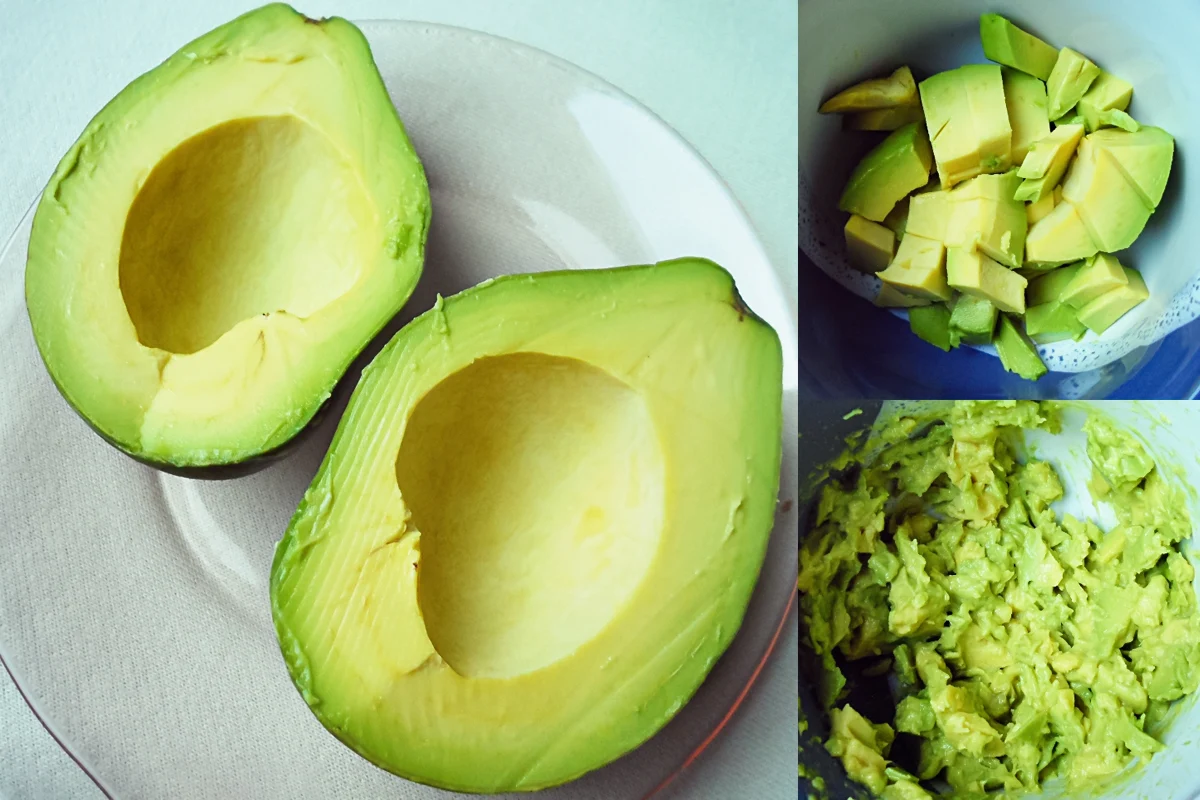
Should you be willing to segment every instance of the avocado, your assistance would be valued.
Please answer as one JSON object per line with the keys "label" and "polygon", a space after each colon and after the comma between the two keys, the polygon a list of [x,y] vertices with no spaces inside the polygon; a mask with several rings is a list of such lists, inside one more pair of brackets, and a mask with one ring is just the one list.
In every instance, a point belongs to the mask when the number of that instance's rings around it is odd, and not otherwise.
{"label": "avocado", "polygon": [[1108,129],[1099,130],[1088,137],[1097,148],[1105,150],[1113,157],[1121,171],[1150,208],[1157,208],[1161,201],[1170,173],[1173,159],[1174,143],[1173,137],[1161,128],[1142,125],[1136,132]]}
{"label": "avocado", "polygon": [[1001,310],[1019,314],[1025,311],[1025,291],[1028,280],[1016,272],[999,264],[977,249],[962,247],[949,247],[946,252],[946,273],[949,286],[964,293],[990,301]]}
{"label": "avocado", "polygon": [[908,216],[905,230],[919,236],[945,242],[948,222],[951,216],[950,192],[942,190],[914,194],[910,199]]}
{"label": "avocado", "polygon": [[927,305],[934,301],[927,298],[910,295],[883,281],[880,281],[880,287],[873,301],[875,305],[882,307],[908,308]]}
{"label": "avocado", "polygon": [[867,80],[854,85],[838,93],[822,104],[818,110],[821,114],[860,112],[918,105],[917,87],[910,69],[903,65],[887,77]]}
{"label": "avocado", "polygon": [[1077,51],[1065,47],[1060,50],[1051,74],[1047,80],[1048,102],[1048,114],[1051,120],[1056,120],[1065,115],[1078,103],[1100,73],[1099,67]]}
{"label": "avocado", "polygon": [[919,103],[914,104],[859,112],[846,115],[844,119],[844,127],[853,130],[880,131],[891,131],[909,123],[923,123],[923,117]]}
{"label": "avocado", "polygon": [[1127,284],[1127,275],[1125,269],[1113,255],[1101,253],[1078,270],[1072,279],[1061,291],[1058,300],[1076,309],[1081,309],[1084,305],[1110,291]]}
{"label": "avocado", "polygon": [[1064,201],[1056,206],[1047,216],[1040,220],[1029,229],[1025,245],[1026,265],[1055,265],[1078,261],[1096,254],[1099,250],[1073,204]]}
{"label": "avocado", "polygon": [[1116,127],[1128,132],[1135,133],[1139,131],[1142,126],[1125,111],[1114,109],[1099,112],[1098,117],[1100,126],[1109,126]]}
{"label": "avocado", "polygon": [[882,222],[898,201],[914,190],[924,186],[928,181],[933,157],[924,127],[916,123],[910,123],[893,132],[862,159],[852,174],[841,197],[839,208],[844,211],[859,215],[871,221]]}
{"label": "avocado", "polygon": [[1005,18],[997,14],[985,14],[980,17],[980,36],[985,57],[992,61],[1015,69],[1044,81],[1048,80],[1058,57],[1058,50],[1037,37],[1021,29]]}
{"label": "avocado", "polygon": [[1126,283],[1113,288],[1082,306],[1077,313],[1079,321],[1098,334],[1103,332],[1136,306],[1145,301],[1150,296],[1141,274],[1131,268],[1123,267]]}
{"label": "avocado", "polygon": [[1011,145],[1012,131],[1009,121],[1000,66],[976,64],[938,73],[922,81],[918,88],[936,163],[937,172],[943,189],[985,172],[1004,172],[1011,164]]}
{"label": "avocado", "polygon": [[885,269],[892,258],[895,242],[895,234],[885,226],[869,221],[858,215],[851,215],[844,228],[844,233],[848,256],[851,264],[862,271],[872,273]]}
{"label": "avocado", "polygon": [[998,355],[1005,370],[1019,375],[1028,380],[1036,381],[1048,371],[1037,350],[1024,331],[1020,329],[1008,315],[1002,314],[1000,317],[994,342]]}
{"label": "avocado", "polygon": [[357,753],[390,772],[446,789],[482,793],[534,790],[563,783],[613,760],[650,738],[689,700],[741,624],[773,524],[780,478],[782,399],[781,346],[775,332],[744,307],[727,272],[706,260],[684,259],[650,266],[503,276],[446,299],[402,329],[365,369],[326,455],[275,553],[270,578],[272,616],[287,670],[316,718]]}
{"label": "avocado", "polygon": [[410,296],[420,274],[431,209],[426,177],[358,28],[341,18],[314,21],[276,3],[247,13],[188,44],[123,90],[93,118],[50,178],[34,216],[25,277],[26,299],[34,336],[47,369],[65,399],[98,432],[125,453],[160,468],[205,477],[227,477],[257,468],[309,425],[355,357]]}
{"label": "avocado", "polygon": [[1005,97],[1012,134],[1011,145],[1011,164],[1021,164],[1033,143],[1050,135],[1050,129],[1047,111],[1047,97],[1045,84],[1037,78],[1014,69],[1004,68],[1002,74]]}
{"label": "avocado", "polygon": [[996,306],[986,299],[962,293],[954,300],[949,322],[950,328],[950,345],[957,347],[960,342],[978,345],[987,344],[992,341],[998,314]]}
{"label": "avocado", "polygon": [[903,235],[906,229],[910,199],[907,195],[895,205],[885,218],[882,223],[886,227],[890,229],[898,239]]}
{"label": "avocado", "polygon": [[1129,247],[1143,230],[1154,209],[1145,203],[1135,187],[1127,180],[1110,151],[1096,146],[1090,135],[1081,142],[1075,159],[1063,184],[1063,194],[1065,201],[1075,206],[1092,239],[1102,252],[1115,252]]}
{"label": "avocado", "polygon": [[907,231],[901,239],[892,262],[878,277],[905,293],[933,300],[950,300],[953,296],[953,292],[946,283],[945,250],[942,242],[919,236]]}
{"label": "avocado", "polygon": [[945,242],[948,247],[969,247],[976,246],[993,259],[1014,269],[1022,265],[1028,225],[1024,206],[1011,198],[1019,181],[1014,170],[1001,174],[980,175],[950,192],[952,211],[947,227]]}
{"label": "avocado", "polygon": [[1056,268],[1031,280],[1026,292],[1027,305],[1032,306],[1046,304],[1060,299],[1063,291],[1084,266],[1085,262],[1076,263]]}
{"label": "avocado", "polygon": [[1101,71],[1092,84],[1077,103],[1076,109],[1083,118],[1088,131],[1093,132],[1106,123],[1101,118],[1101,112],[1113,110],[1124,112],[1131,102],[1133,88],[1131,84],[1105,71]]}
{"label": "avocado", "polygon": [[1070,339],[1078,339],[1086,332],[1087,327],[1079,321],[1076,310],[1067,304],[1056,300],[1038,305],[1028,306],[1024,316],[1026,332],[1035,343],[1048,343]]}
{"label": "avocado", "polygon": [[1025,179],[1014,195],[1017,200],[1036,202],[1051,194],[1063,176],[1084,134],[1084,127],[1080,125],[1066,125],[1058,127],[1051,133],[1034,143],[1017,171],[1018,176]]}
{"label": "avocado", "polygon": [[1053,209],[1055,205],[1055,200],[1053,192],[1046,194],[1038,200],[1026,204],[1026,209],[1027,224],[1031,226],[1049,214]]}
{"label": "avocado", "polygon": [[951,350],[950,312],[945,303],[935,303],[927,306],[909,308],[908,312],[910,328],[918,337],[944,351]]}

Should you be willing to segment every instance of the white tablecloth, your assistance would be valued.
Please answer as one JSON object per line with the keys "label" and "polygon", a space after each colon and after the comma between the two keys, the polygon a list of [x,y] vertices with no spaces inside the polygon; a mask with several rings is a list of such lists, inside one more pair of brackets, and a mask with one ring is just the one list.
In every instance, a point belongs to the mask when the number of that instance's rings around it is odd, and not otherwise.
{"label": "white tablecloth", "polygon": [[[794,0],[348,0],[297,2],[297,8],[312,16],[339,15],[353,19],[404,18],[454,24],[508,37],[546,50],[598,74],[638,98],[684,135],[715,166],[747,209],[774,263],[788,276],[791,308],[796,309],[797,229],[797,8]],[[39,192],[61,156],[94,113],[123,86],[195,36],[257,4],[249,0],[147,3],[129,0],[30,2],[26,0],[0,0],[0,203],[0,241],[8,235]],[[793,623],[757,688],[729,728],[676,785],[670,796],[692,800],[769,800],[795,797],[795,702],[797,633]],[[0,798],[100,798],[99,792],[38,724],[5,674],[0,671]]]}

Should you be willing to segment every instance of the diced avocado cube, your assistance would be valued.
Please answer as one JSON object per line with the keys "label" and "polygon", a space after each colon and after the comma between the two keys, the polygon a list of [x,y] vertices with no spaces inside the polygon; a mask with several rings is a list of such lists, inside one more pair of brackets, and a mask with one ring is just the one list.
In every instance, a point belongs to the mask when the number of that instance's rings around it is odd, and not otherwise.
{"label": "diced avocado cube", "polygon": [[1048,100],[1048,114],[1051,120],[1057,120],[1073,108],[1083,96],[1100,73],[1099,67],[1077,51],[1065,47],[1060,50],[1051,74],[1047,80]]}
{"label": "diced avocado cube", "polygon": [[873,301],[875,305],[882,307],[898,307],[903,308],[927,305],[934,301],[927,298],[910,295],[885,282],[881,281],[880,288]]}
{"label": "diced avocado cube", "polygon": [[1079,320],[1075,309],[1056,300],[1051,302],[1030,306],[1024,315],[1026,332],[1035,343],[1048,343],[1069,339],[1078,339],[1088,330]]}
{"label": "diced avocado cube", "polygon": [[1151,215],[1153,208],[1146,204],[1134,185],[1126,178],[1110,151],[1097,147],[1089,134],[1081,143],[1063,186],[1064,201],[1074,205],[1090,236],[1101,251],[1115,252],[1129,247],[1143,230]]}
{"label": "diced avocado cube", "polygon": [[875,273],[885,269],[892,259],[895,243],[895,234],[888,228],[857,215],[851,215],[844,228],[844,232],[847,251],[851,265],[864,272]]}
{"label": "diced avocado cube", "polygon": [[1036,348],[1023,331],[1022,332],[1008,315],[1000,315],[994,343],[1004,369],[1017,374],[1028,380],[1036,380],[1043,376],[1048,370],[1037,352]]}
{"label": "diced avocado cube", "polygon": [[875,222],[881,222],[900,199],[927,183],[932,165],[932,152],[923,126],[911,122],[893,132],[863,158],[850,177],[839,203],[841,210],[856,214]]}
{"label": "diced avocado cube", "polygon": [[1006,67],[1002,72],[1005,96],[1011,130],[1011,163],[1020,165],[1033,143],[1049,135],[1050,129],[1047,111],[1047,97],[1044,83],[1036,77]]}
{"label": "diced avocado cube", "polygon": [[980,35],[985,57],[990,60],[1018,70],[1044,81],[1048,80],[1058,57],[1058,50],[1035,36],[1021,29],[1005,18],[996,14],[983,14],[980,19]]}
{"label": "diced avocado cube", "polygon": [[948,285],[966,294],[988,300],[1001,310],[1019,314],[1025,311],[1025,291],[1028,280],[1016,272],[996,262],[976,248],[952,247],[946,251],[946,272]]}
{"label": "diced avocado cube", "polygon": [[981,175],[951,192],[952,211],[947,228],[945,242],[948,247],[964,247],[977,246],[988,256],[1012,268],[1022,266],[1028,224],[1023,204],[1011,198],[1018,180],[1014,171],[998,175]]}
{"label": "diced avocado cube", "polygon": [[923,117],[919,103],[911,105],[865,111],[849,114],[844,117],[844,127],[853,130],[880,131],[891,131],[910,123],[919,123],[923,121]]}
{"label": "diced avocado cube", "polygon": [[1031,280],[1026,291],[1026,301],[1028,306],[1042,305],[1060,300],[1063,291],[1084,266],[1085,261],[1056,268]]}
{"label": "diced avocado cube", "polygon": [[1073,204],[1064,201],[1056,205],[1050,213],[1031,227],[1026,238],[1025,257],[1027,265],[1057,265],[1078,261],[1096,254],[1099,250]]}
{"label": "diced avocado cube", "polygon": [[949,324],[950,316],[950,311],[944,303],[937,303],[927,306],[910,308],[908,313],[911,330],[920,338],[944,351],[950,351],[951,345]]}
{"label": "diced avocado cube", "polygon": [[938,176],[944,189],[983,172],[1002,172],[1011,165],[1011,131],[1000,68],[992,65],[968,65],[931,76],[919,84],[921,102],[935,157]]}
{"label": "diced avocado cube", "polygon": [[940,190],[915,194],[910,199],[906,230],[922,237],[944,241],[946,237],[946,229],[951,215],[950,192]]}
{"label": "diced avocado cube", "polygon": [[902,238],[892,262],[884,272],[877,273],[880,279],[907,293],[934,300],[950,300],[954,293],[946,283],[945,248],[941,242],[907,232]]}
{"label": "diced avocado cube", "polygon": [[1031,202],[1026,205],[1026,214],[1028,226],[1031,226],[1049,214],[1053,209],[1055,205],[1055,200],[1052,192],[1045,195],[1038,200]]}
{"label": "diced avocado cube", "polygon": [[950,318],[950,337],[952,346],[957,346],[960,341],[970,344],[986,344],[992,341],[999,309],[987,299],[966,294],[961,294],[954,300]]}
{"label": "diced avocado cube", "polygon": [[903,235],[906,229],[909,209],[910,198],[906,196],[897,203],[884,219],[882,224],[892,230],[898,240]]}
{"label": "diced avocado cube", "polygon": [[1076,110],[1084,119],[1084,123],[1090,133],[1104,124],[1100,117],[1101,112],[1112,110],[1125,111],[1128,107],[1132,97],[1133,85],[1105,71],[1101,71],[1092,84],[1077,103]]}
{"label": "diced avocado cube", "polygon": [[1063,176],[1083,136],[1084,130],[1082,125],[1059,126],[1050,134],[1034,143],[1017,171],[1018,176],[1025,179],[1013,196],[1018,200],[1036,202],[1052,192]]}
{"label": "diced avocado cube", "polygon": [[1084,125],[1085,121],[1082,115],[1073,108],[1065,115],[1057,120],[1052,120],[1053,127],[1056,128],[1068,125]]}
{"label": "diced avocado cube", "polygon": [[854,85],[836,94],[820,106],[819,113],[851,113],[913,105],[917,103],[917,91],[916,84],[910,69],[903,65],[887,77],[867,80]]}
{"label": "diced avocado cube", "polygon": [[1098,334],[1102,333],[1127,313],[1149,297],[1149,292],[1140,274],[1134,269],[1124,268],[1127,280],[1125,284],[1117,287],[1094,299],[1079,309],[1078,315],[1079,321]]}
{"label": "diced avocado cube", "polygon": [[1059,296],[1060,301],[1076,309],[1080,309],[1091,301],[1112,290],[1127,284],[1128,280],[1125,269],[1115,257],[1109,254],[1101,253],[1083,266],[1062,290]]}
{"label": "diced avocado cube", "polygon": [[933,301],[925,297],[919,297],[908,294],[885,282],[881,281],[880,288],[873,301],[875,305],[882,307],[889,307],[904,308],[928,305]]}
{"label": "diced avocado cube", "polygon": [[1125,111],[1114,109],[1104,111],[1098,113],[1098,117],[1101,126],[1109,126],[1119,128],[1128,132],[1135,133],[1139,131],[1142,126]]}
{"label": "diced avocado cube", "polygon": [[1113,129],[1103,129],[1088,136],[1095,146],[1110,153],[1123,173],[1133,185],[1145,202],[1152,208],[1157,208],[1163,196],[1172,165],[1174,146],[1174,138],[1160,127],[1142,126],[1135,132]]}

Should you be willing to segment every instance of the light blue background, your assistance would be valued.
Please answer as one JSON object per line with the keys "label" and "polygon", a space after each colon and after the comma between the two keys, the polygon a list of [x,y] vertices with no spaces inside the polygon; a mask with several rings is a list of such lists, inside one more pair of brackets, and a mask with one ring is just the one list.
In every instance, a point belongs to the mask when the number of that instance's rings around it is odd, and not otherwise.
{"label": "light blue background", "polygon": [[[789,291],[788,303],[794,315],[797,307],[797,3],[793,0],[402,0],[394,2],[297,0],[298,8],[311,16],[338,15],[353,19],[404,18],[462,25],[536,46],[600,75],[647,105],[689,140],[727,181],[748,212]],[[155,65],[185,42],[258,3],[234,0],[178,3],[107,0],[101,3],[0,0],[0,193],[0,241],[14,229],[61,157],[93,114],[133,78]],[[707,754],[676,783],[668,797],[707,800],[790,798],[795,795],[794,749],[797,634],[793,623],[747,703]],[[100,798],[100,794],[30,714],[6,675],[0,672],[0,798]],[[10,519],[4,537],[21,535]]]}

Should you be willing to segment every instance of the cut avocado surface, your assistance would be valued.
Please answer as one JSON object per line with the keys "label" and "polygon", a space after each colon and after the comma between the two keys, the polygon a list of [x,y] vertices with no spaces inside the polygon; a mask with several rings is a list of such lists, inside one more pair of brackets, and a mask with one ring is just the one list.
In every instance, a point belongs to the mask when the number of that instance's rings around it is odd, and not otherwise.
{"label": "cut avocado surface", "polygon": [[867,80],[854,85],[836,94],[820,106],[819,113],[849,113],[917,106],[918,102],[917,87],[911,71],[907,66],[902,66],[886,77]]}
{"label": "cut avocado surface", "polygon": [[954,293],[946,283],[945,248],[942,242],[930,239],[911,233],[907,233],[902,237],[891,264],[877,276],[904,293],[932,300],[950,300]]}
{"label": "cut avocado surface", "polygon": [[878,223],[869,221],[857,215],[851,215],[844,228],[844,235],[848,254],[851,264],[864,272],[875,273],[885,269],[892,259],[895,243],[895,234],[888,228]]}
{"label": "cut avocado surface", "polygon": [[954,300],[949,322],[951,344],[956,347],[960,341],[970,344],[986,344],[992,341],[998,314],[997,307],[986,299],[963,293]]}
{"label": "cut avocado surface", "polygon": [[425,176],[359,30],[341,18],[311,21],[284,5],[270,5],[243,16],[197,39],[124,89],[94,118],[60,163],[43,194],[34,218],[26,274],[26,298],[35,339],[48,371],[68,402],[104,437],[140,460],[171,468],[242,464],[277,449],[308,425],[350,363],[408,298],[420,274],[431,206]]}
{"label": "cut avocado surface", "polygon": [[1124,267],[1125,283],[1115,287],[1088,302],[1078,310],[1078,321],[1097,333],[1102,333],[1132,309],[1146,300],[1150,296],[1141,274],[1132,268]]}
{"label": "cut avocado surface", "polygon": [[1152,207],[1146,205],[1136,189],[1128,180],[1109,151],[1096,145],[1090,137],[1085,137],[1063,185],[1064,200],[1075,206],[1093,241],[1102,252],[1115,252],[1129,247],[1143,230],[1153,211]]}
{"label": "cut avocado surface", "polygon": [[952,346],[950,324],[950,311],[944,303],[936,303],[930,305],[910,308],[908,312],[910,328],[918,337],[940,349],[948,352]]}
{"label": "cut avocado surface", "polygon": [[1002,172],[1010,166],[1012,131],[1008,115],[1000,66],[974,64],[935,74],[921,82],[918,87],[938,175],[944,189],[984,172]]}
{"label": "cut avocado surface", "polygon": [[1078,112],[1083,118],[1089,132],[1095,131],[1106,123],[1101,114],[1110,111],[1118,111],[1123,112],[1127,109],[1132,98],[1133,85],[1107,72],[1101,71],[1089,88],[1079,100],[1076,107]]}
{"label": "cut avocado surface", "polygon": [[910,123],[893,132],[869,153],[858,165],[848,181],[839,204],[841,209],[874,222],[882,222],[901,199],[927,183],[932,165],[932,155],[924,127],[916,123]]}
{"label": "cut avocado surface", "polygon": [[1065,304],[1078,309],[1104,294],[1127,283],[1127,275],[1125,269],[1115,257],[1108,254],[1099,254],[1076,272],[1070,282],[1065,285],[1059,294],[1058,299]]}
{"label": "cut avocado surface", "polygon": [[1051,120],[1056,120],[1067,114],[1080,100],[1100,74],[1100,68],[1087,58],[1073,49],[1064,47],[1060,51],[1050,76],[1047,80],[1048,101],[1049,105],[1048,113]]}
{"label": "cut avocado surface", "polygon": [[1047,106],[1047,98],[1045,84],[1035,77],[1006,67],[1002,72],[1004,91],[1012,133],[1011,148],[1011,163],[1018,165],[1022,163],[1031,145],[1050,134]]}
{"label": "cut avocado surface", "polygon": [[997,14],[983,14],[980,19],[980,35],[985,57],[992,61],[1015,69],[1044,81],[1049,79],[1058,57],[1058,51],[1039,38],[1021,29],[1005,18]]}
{"label": "cut avocado surface", "polygon": [[1001,314],[994,342],[998,355],[1005,370],[1019,375],[1028,380],[1036,381],[1048,371],[1037,350],[1026,334],[1008,315]]}
{"label": "cut avocado surface", "polygon": [[910,123],[919,123],[923,121],[922,111],[918,104],[871,110],[850,114],[845,117],[845,126],[852,130],[879,131],[892,131]]}
{"label": "cut avocado surface", "polygon": [[772,529],[780,473],[782,396],[781,348],[776,334],[744,308],[727,273],[710,262],[688,259],[650,266],[503,277],[448,298],[401,330],[365,370],[326,456],[277,550],[270,581],[273,617],[288,670],[316,717],[350,747],[388,771],[419,781],[463,792],[525,791],[559,784],[611,761],[651,737],[691,697],[738,629]]}
{"label": "cut avocado surface", "polygon": [[1057,301],[1053,301],[1042,304],[1029,306],[1024,316],[1027,333],[1035,343],[1050,343],[1067,339],[1077,339],[1086,332],[1087,327],[1079,321],[1076,310],[1067,304]]}

